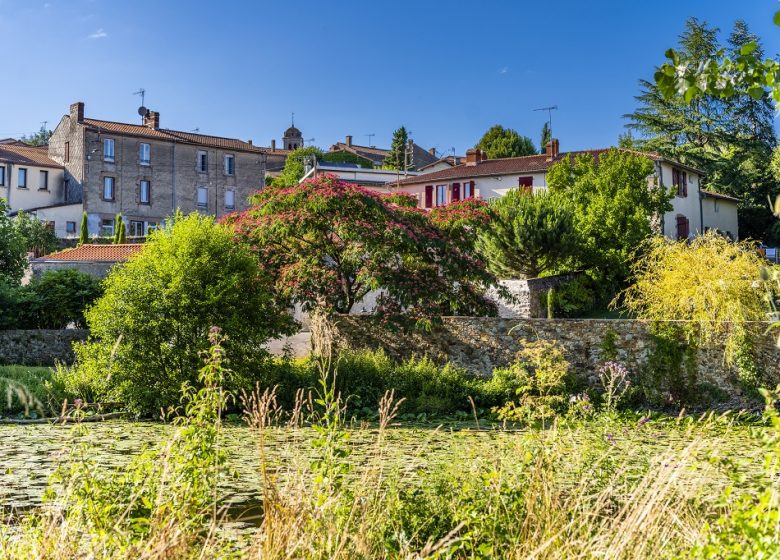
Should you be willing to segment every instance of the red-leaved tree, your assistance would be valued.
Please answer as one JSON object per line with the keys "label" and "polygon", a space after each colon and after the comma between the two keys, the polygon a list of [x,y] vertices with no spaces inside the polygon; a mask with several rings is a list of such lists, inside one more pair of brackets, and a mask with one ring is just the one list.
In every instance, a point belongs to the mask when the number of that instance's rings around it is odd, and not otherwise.
{"label": "red-leaved tree", "polygon": [[484,202],[477,200],[462,201],[429,213],[416,207],[416,199],[406,194],[383,195],[325,175],[288,188],[267,188],[253,195],[249,210],[226,217],[241,239],[247,242],[257,254],[263,266],[274,275],[278,292],[289,301],[300,303],[307,310],[317,309],[326,313],[347,313],[372,290],[380,290],[376,314],[382,321],[429,326],[441,315],[495,315],[495,306],[484,297],[485,290],[497,283],[474,251],[475,232],[489,220],[489,211]]}

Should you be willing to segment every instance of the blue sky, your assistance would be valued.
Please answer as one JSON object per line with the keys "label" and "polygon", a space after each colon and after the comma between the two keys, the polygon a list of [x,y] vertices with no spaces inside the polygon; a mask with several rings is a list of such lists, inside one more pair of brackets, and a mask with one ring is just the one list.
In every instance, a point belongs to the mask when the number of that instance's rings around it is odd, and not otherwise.
{"label": "blue sky", "polygon": [[705,19],[727,33],[736,19],[743,19],[762,37],[768,54],[780,53],[780,30],[770,24],[778,2],[767,0],[563,0],[455,2],[259,1],[65,0],[0,0],[0,50],[2,54],[0,97],[0,138],[35,131],[45,119],[52,129],[73,101],[84,100],[87,116],[136,123],[139,98],[131,93],[142,87],[147,90],[146,106],[161,113],[162,127],[249,139],[266,146],[289,125],[291,111],[305,138],[325,148],[351,133],[356,143],[368,144],[367,133],[374,133],[373,145],[388,146],[393,129],[404,124],[419,145],[464,153],[492,123],[512,127],[536,141],[547,114],[532,109],[557,104],[552,126],[563,150],[613,145],[624,126],[623,114],[634,110],[639,78],[650,78],[665,49],[674,45],[688,15]]}

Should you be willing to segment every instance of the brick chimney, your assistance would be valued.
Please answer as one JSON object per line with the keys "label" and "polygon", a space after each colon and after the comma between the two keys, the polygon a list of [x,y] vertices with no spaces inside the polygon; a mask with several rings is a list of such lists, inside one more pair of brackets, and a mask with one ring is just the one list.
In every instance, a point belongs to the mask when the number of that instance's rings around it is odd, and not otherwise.
{"label": "brick chimney", "polygon": [[276,151],[276,141],[277,140],[273,139],[271,141],[271,151]]}
{"label": "brick chimney", "polygon": [[560,152],[559,147],[559,140],[554,138],[547,143],[545,152],[548,161],[552,161],[554,159],[558,156]]}
{"label": "brick chimney", "polygon": [[144,126],[154,129],[159,129],[159,122],[160,116],[159,112],[153,111],[148,111],[144,117],[143,122]]}
{"label": "brick chimney", "polygon": [[473,148],[466,151],[466,159],[465,166],[475,166],[480,161],[481,155],[481,151]]}
{"label": "brick chimney", "polygon": [[486,152],[482,151],[483,150],[478,150],[479,156],[479,161],[485,161],[488,159],[487,156]]}
{"label": "brick chimney", "polygon": [[428,150],[429,154],[435,157],[436,155],[436,149],[437,148],[433,147]]}
{"label": "brick chimney", "polygon": [[78,122],[78,123],[82,123],[84,119],[84,102],[75,102],[70,105],[70,117]]}
{"label": "brick chimney", "polygon": [[352,135],[347,135],[346,138],[346,145],[349,147],[353,146],[352,145]]}

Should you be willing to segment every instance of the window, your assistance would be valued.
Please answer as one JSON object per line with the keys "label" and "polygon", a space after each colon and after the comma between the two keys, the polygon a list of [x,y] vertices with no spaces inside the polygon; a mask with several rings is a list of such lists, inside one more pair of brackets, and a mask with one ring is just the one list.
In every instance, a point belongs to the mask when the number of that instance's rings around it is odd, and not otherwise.
{"label": "window", "polygon": [[109,162],[114,162],[114,155],[115,157],[114,148],[114,139],[104,139],[103,145],[104,149],[104,161]]}
{"label": "window", "polygon": [[468,199],[474,197],[474,185],[475,185],[474,181],[468,181],[463,183],[463,199]]}
{"label": "window", "polygon": [[27,169],[23,168],[19,168],[18,171],[18,188],[27,188]]}
{"label": "window", "polygon": [[67,164],[70,160],[70,147],[69,142],[65,142],[65,146],[64,160]]}
{"label": "window", "polygon": [[6,169],[5,166],[0,166],[0,186],[4,186],[5,184],[5,173]]}
{"label": "window", "polygon": [[521,191],[528,193],[532,193],[533,189],[532,185],[533,185],[533,176],[522,176],[518,178],[518,186]]}
{"label": "window", "polygon": [[677,240],[684,240],[688,239],[689,235],[689,221],[686,217],[682,215],[678,215],[676,219],[677,221]]}
{"label": "window", "polygon": [[235,209],[235,191],[231,190],[225,190],[225,208],[229,210]]}
{"label": "window", "polygon": [[674,168],[672,170],[672,183],[675,188],[676,186],[676,195],[679,197],[687,197],[687,186],[688,182],[687,173],[678,169]]}
{"label": "window", "polygon": [[131,237],[144,237],[144,221],[135,221],[131,220],[129,223],[129,232],[128,232]]}
{"label": "window", "polygon": [[67,221],[66,224],[66,233],[69,234],[75,234],[76,232],[76,222],[74,221]]}
{"label": "window", "polygon": [[714,212],[717,213],[719,212],[719,206],[720,208],[719,202],[716,198],[714,201]]}
{"label": "window", "polygon": [[114,197],[115,177],[104,177],[103,192],[103,200],[113,201]]}
{"label": "window", "polygon": [[452,192],[451,199],[453,202],[461,200],[460,199],[460,183],[453,183],[451,188]]}
{"label": "window", "polygon": [[155,222],[147,222],[146,225],[146,229],[147,235],[153,231],[157,228],[157,223]]}
{"label": "window", "polygon": [[150,165],[150,144],[146,143],[141,143],[140,146],[139,155],[140,165]]}
{"label": "window", "polygon": [[113,218],[109,219],[102,219],[100,225],[100,235],[104,237],[111,236],[114,234],[114,219]]}
{"label": "window", "polygon": [[204,173],[208,172],[208,156],[207,152],[203,151],[199,151],[197,158],[197,168],[199,172]]}
{"label": "window", "polygon": [[436,185],[436,206],[443,206],[447,204],[447,185]]}
{"label": "window", "polygon": [[150,181],[146,180],[141,180],[139,184],[139,204],[150,204]]}
{"label": "window", "polygon": [[224,155],[224,170],[225,174],[230,176],[234,175],[235,167],[235,159],[233,155]]}
{"label": "window", "polygon": [[431,208],[433,205],[433,185],[429,185],[425,187],[425,208]]}
{"label": "window", "polygon": [[197,192],[197,206],[200,208],[208,208],[208,187],[198,187]]}
{"label": "window", "polygon": [[49,175],[48,171],[42,170],[40,172],[38,189],[41,190],[48,190],[48,175]]}

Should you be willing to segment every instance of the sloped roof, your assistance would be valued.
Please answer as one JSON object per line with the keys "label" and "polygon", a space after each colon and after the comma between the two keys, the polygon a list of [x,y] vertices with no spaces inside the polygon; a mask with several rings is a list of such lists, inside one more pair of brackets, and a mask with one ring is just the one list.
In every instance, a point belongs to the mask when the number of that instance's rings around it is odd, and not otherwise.
{"label": "sloped roof", "polygon": [[238,139],[221,137],[167,129],[155,129],[148,126],[86,118],[82,122],[90,128],[94,130],[122,135],[139,137],[165,141],[185,143],[214,148],[257,153],[264,152],[270,152],[269,148],[260,147]]}
{"label": "sloped roof", "polygon": [[725,200],[735,202],[739,202],[738,198],[708,190],[700,189],[701,194],[706,197],[711,198]]}
{"label": "sloped roof", "polygon": [[446,163],[450,165],[450,166],[454,166],[465,160],[465,156],[456,156],[448,155],[426,165],[418,167],[418,171],[422,171],[429,167],[430,167],[439,163]]}
{"label": "sloped roof", "polygon": [[[347,151],[381,165],[390,153],[390,149],[364,146],[354,144],[348,145],[342,142],[338,142],[330,147],[330,151]],[[438,160],[438,158],[425,149],[414,143],[414,162],[417,169],[430,164]]]}
{"label": "sloped roof", "polygon": [[14,144],[0,144],[0,162],[11,163],[17,165],[24,165],[62,169],[64,167],[48,157],[48,151],[47,147],[36,147],[24,145],[22,146]]}
{"label": "sloped roof", "polygon": [[144,244],[85,244],[72,249],[67,249],[38,258],[37,261],[86,262],[125,262],[132,256],[140,252]]}

